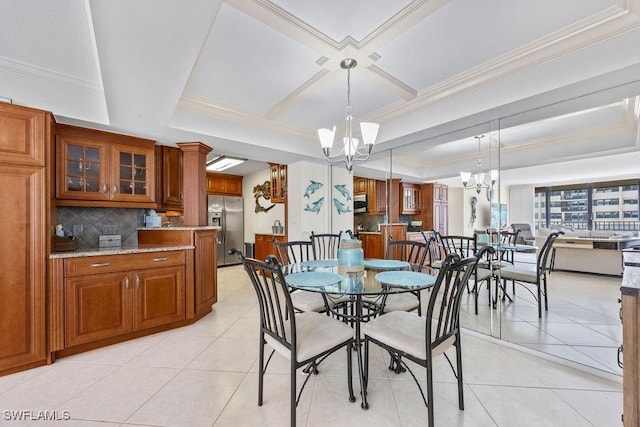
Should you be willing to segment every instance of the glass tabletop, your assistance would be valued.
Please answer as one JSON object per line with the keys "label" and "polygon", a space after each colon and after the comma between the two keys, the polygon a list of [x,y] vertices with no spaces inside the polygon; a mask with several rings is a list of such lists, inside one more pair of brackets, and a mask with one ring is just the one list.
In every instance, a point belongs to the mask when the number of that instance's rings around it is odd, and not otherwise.
{"label": "glass tabletop", "polygon": [[[339,267],[314,267],[306,263],[298,263],[283,266],[282,270],[288,285],[294,288],[323,293],[349,295],[378,295],[384,292],[391,293],[400,293],[430,288],[435,282],[436,277],[428,274],[415,273],[426,277],[421,281],[408,282],[401,285],[396,285],[389,283],[384,283],[376,279],[376,274],[379,270],[352,272],[341,271]],[[389,271],[383,273],[410,273],[407,271]],[[325,273],[331,276],[320,276],[310,273]],[[327,283],[336,280],[336,276],[340,277],[340,281],[332,283]]]}

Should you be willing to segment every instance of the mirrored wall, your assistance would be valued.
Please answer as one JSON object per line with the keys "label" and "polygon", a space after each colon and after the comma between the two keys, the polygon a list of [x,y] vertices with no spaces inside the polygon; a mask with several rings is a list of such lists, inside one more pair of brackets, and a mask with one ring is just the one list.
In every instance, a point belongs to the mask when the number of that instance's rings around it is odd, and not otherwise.
{"label": "mirrored wall", "polygon": [[[447,233],[451,235],[480,236],[497,229],[509,228],[512,223],[528,224],[531,230],[530,245],[540,249],[546,239],[542,230],[536,230],[535,187],[619,179],[640,178],[638,170],[640,140],[638,126],[640,107],[638,81],[630,85],[621,85],[568,99],[562,99],[498,119],[473,123],[377,154],[370,164],[355,173],[421,185],[434,182],[448,187]],[[622,375],[617,363],[617,349],[622,341],[618,299],[621,277],[554,270],[548,277],[548,310],[542,300],[542,316],[538,316],[538,305],[535,286],[513,285],[511,281],[503,281],[498,268],[488,290],[486,281],[480,284],[479,292],[465,295],[461,317],[462,325],[466,328],[607,372]],[[512,252],[512,261],[517,266],[536,270],[537,252],[533,247]],[[466,172],[467,183],[464,187],[460,172]],[[411,216],[399,219],[410,223]],[[389,200],[399,197],[391,194]]]}

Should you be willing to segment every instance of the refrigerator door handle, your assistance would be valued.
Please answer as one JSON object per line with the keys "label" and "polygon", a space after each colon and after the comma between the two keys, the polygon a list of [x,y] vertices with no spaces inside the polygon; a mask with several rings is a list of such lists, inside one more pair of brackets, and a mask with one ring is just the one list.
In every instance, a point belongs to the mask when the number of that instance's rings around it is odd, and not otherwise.
{"label": "refrigerator door handle", "polygon": [[222,243],[218,237],[217,233],[216,235],[216,244],[220,244]]}

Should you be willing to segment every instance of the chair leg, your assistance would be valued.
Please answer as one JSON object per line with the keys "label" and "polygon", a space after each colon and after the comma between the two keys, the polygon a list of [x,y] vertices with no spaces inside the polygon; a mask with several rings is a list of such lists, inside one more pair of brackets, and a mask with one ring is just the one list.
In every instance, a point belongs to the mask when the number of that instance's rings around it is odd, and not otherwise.
{"label": "chair leg", "polygon": [[258,388],[258,406],[262,406],[263,402],[263,396],[264,362],[264,347],[265,343],[264,339],[264,335],[261,331],[260,337],[259,352],[259,374],[258,383],[259,381]]}
{"label": "chair leg", "polygon": [[421,316],[422,316],[421,298],[421,291],[417,291],[418,307],[418,315]]}
{"label": "chair leg", "polygon": [[545,310],[546,311],[548,311],[548,307],[547,290],[547,282],[546,275],[544,275],[543,278],[543,282],[544,288],[543,293],[544,291]]}
{"label": "chair leg", "polygon": [[457,369],[458,392],[459,404],[459,409],[464,411],[463,379],[462,358],[462,354],[460,336],[460,331],[456,335],[456,340],[455,345],[456,349]]}
{"label": "chair leg", "polygon": [[428,408],[428,427],[435,427],[434,406],[433,377],[432,365],[432,361],[428,359],[426,369],[426,379]]}
{"label": "chair leg", "polygon": [[541,290],[541,285],[539,281],[539,279],[537,285],[536,283],[537,293],[538,313],[540,319],[542,316],[542,309]]}
{"label": "chair leg", "polygon": [[352,370],[352,350],[351,352],[352,343],[346,344],[347,358],[348,381],[349,401],[353,403],[356,400],[353,389]]}
{"label": "chair leg", "polygon": [[295,352],[292,352],[291,356],[290,369],[290,388],[291,386],[290,395],[290,426],[295,427],[296,425],[296,399],[297,395],[296,390],[297,387],[296,382],[296,369]]}

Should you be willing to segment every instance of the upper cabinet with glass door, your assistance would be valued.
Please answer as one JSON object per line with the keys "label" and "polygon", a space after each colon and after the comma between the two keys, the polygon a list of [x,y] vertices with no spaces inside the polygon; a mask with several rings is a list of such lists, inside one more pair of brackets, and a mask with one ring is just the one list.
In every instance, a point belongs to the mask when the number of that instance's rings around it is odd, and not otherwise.
{"label": "upper cabinet with glass door", "polygon": [[87,206],[150,207],[155,207],[155,178],[154,141],[63,125],[57,125],[56,132],[56,205]]}

